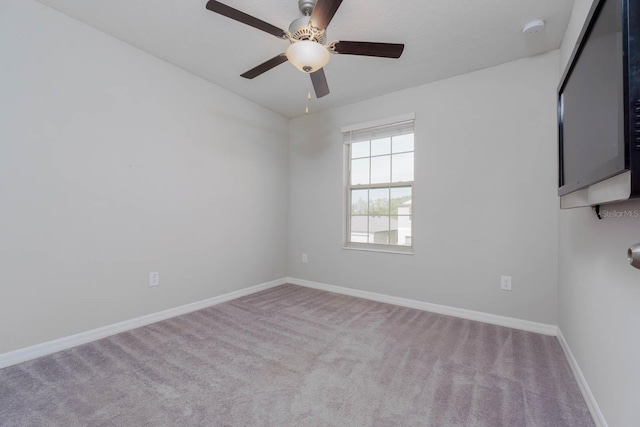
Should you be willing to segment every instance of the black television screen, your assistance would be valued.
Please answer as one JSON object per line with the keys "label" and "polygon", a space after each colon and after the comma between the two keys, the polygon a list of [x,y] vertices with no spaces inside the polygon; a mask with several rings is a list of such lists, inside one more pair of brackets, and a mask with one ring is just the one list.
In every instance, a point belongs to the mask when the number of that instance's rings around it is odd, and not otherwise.
{"label": "black television screen", "polygon": [[560,92],[560,114],[562,126],[561,156],[563,161],[560,178],[560,195],[568,193],[615,175],[625,169],[624,140],[623,51],[622,19],[621,0],[606,0],[595,18],[594,24],[584,40],[581,50],[576,57],[575,64]]}
{"label": "black television screen", "polygon": [[640,196],[640,0],[595,0],[558,89],[559,169],[559,192],[562,207],[567,195],[572,198],[566,207],[575,207],[627,199]]}

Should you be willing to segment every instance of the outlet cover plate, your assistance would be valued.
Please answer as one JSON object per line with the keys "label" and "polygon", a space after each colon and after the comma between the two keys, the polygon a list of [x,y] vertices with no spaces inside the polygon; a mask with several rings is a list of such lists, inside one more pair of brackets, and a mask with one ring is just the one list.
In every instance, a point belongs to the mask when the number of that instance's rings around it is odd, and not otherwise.
{"label": "outlet cover plate", "polygon": [[149,275],[149,279],[148,284],[150,287],[153,286],[157,286],[160,284],[159,281],[159,272],[150,272]]}

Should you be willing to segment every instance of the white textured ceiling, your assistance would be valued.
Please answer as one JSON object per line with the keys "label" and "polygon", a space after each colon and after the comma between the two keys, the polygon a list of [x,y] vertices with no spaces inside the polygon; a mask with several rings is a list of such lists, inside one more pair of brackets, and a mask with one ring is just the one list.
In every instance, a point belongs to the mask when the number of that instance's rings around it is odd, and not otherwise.
{"label": "white textured ceiling", "polygon": [[[328,40],[374,41],[405,44],[404,54],[398,60],[334,54],[325,70],[331,93],[322,99],[311,101],[310,110],[315,111],[338,106],[507,62],[560,47],[574,0],[344,0],[327,30]],[[43,3],[100,30],[287,117],[294,117],[304,114],[307,93],[311,86],[309,77],[287,62],[252,80],[241,78],[240,74],[284,51],[289,42],[206,10],[206,0],[38,0]],[[297,0],[220,0],[225,4],[286,30],[292,20],[300,16]],[[544,31],[537,36],[527,37],[522,34],[523,25],[534,19],[543,19],[546,24]]]}

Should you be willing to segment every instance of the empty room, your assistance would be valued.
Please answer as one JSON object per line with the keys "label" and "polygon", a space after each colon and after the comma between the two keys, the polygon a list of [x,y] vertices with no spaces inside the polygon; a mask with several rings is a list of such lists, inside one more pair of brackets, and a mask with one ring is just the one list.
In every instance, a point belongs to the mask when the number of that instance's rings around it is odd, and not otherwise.
{"label": "empty room", "polygon": [[293,0],[0,0],[0,426],[636,426],[640,413],[640,0],[483,0],[477,1]]}

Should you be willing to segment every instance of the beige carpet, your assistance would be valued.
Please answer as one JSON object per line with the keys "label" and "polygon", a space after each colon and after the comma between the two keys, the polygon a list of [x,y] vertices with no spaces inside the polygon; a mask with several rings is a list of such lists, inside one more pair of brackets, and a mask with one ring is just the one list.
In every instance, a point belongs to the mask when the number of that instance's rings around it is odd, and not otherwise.
{"label": "beige carpet", "polygon": [[285,284],[266,291],[0,370],[0,426],[13,426],[492,426],[593,426],[593,422],[556,338]]}

